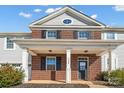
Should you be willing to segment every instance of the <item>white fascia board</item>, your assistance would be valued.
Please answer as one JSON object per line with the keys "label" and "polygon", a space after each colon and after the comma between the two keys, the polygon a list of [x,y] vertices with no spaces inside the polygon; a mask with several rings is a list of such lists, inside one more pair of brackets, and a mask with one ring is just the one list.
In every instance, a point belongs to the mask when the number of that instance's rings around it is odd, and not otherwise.
{"label": "white fascia board", "polygon": [[55,16],[60,14],[64,11],[66,7],[65,7],[57,11],[55,11],[55,12],[50,14],[43,18],[41,18],[41,19],[34,22],[29,25],[29,27],[32,27],[36,24],[42,21],[44,22],[45,21],[48,19],[49,19]]}
{"label": "white fascia board", "polygon": [[31,35],[31,32],[23,32],[25,33],[19,32],[0,32],[1,37],[2,36],[11,35],[19,35],[20,36]]}
{"label": "white fascia board", "polygon": [[82,25],[78,26],[66,26],[68,25],[64,26],[66,25],[58,26],[47,26],[36,25],[34,26],[33,26],[30,28],[37,27],[43,28],[41,27],[48,28],[105,28],[101,26],[86,26]]}
{"label": "white fascia board", "polygon": [[90,20],[95,23],[100,25],[100,26],[104,27],[106,26],[98,22],[93,19],[86,16],[78,12],[73,10],[74,9],[69,8],[71,11],[72,13],[72,11],[77,14],[81,17],[83,18],[83,17],[89,20]]}
{"label": "white fascia board", "polygon": [[98,26],[33,26],[35,27],[30,27],[31,30],[83,30],[92,31],[96,31],[109,32],[107,31],[112,32],[118,32],[116,33],[120,32],[124,32],[124,28],[109,28]]}
{"label": "white fascia board", "polygon": [[103,46],[117,46],[123,44],[124,42],[123,40],[51,40],[37,39],[39,40],[33,39],[27,39],[29,40],[25,39],[27,40],[14,40],[15,42],[16,43],[20,45],[36,45],[34,46],[41,45],[73,45],[71,46],[75,45],[73,46],[77,45],[76,46],[84,45],[88,45],[91,46],[89,45]]}

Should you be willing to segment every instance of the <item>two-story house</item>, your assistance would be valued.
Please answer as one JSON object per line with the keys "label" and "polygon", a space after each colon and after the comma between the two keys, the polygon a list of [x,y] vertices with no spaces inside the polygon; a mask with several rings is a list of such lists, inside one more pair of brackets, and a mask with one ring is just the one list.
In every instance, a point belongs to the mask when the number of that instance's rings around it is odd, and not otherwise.
{"label": "two-story house", "polygon": [[17,66],[22,66],[25,72],[26,78],[25,76],[25,81],[32,80],[65,80],[67,84],[68,83],[70,83],[72,79],[73,80],[96,80],[97,74],[101,72],[102,71],[112,70],[124,67],[124,28],[116,28],[108,27],[104,24],[76,10],[69,6],[66,6],[44,17],[33,22],[29,25],[31,32],[27,33],[0,33],[0,64],[3,64],[8,63]]}

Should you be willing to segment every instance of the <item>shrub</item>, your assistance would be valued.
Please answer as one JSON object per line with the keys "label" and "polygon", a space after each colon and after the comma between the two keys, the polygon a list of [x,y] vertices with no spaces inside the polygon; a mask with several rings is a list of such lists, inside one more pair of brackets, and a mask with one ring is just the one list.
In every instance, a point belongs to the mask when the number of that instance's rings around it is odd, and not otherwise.
{"label": "shrub", "polygon": [[106,71],[104,71],[100,73],[97,75],[97,80],[108,81],[108,72]]}
{"label": "shrub", "polygon": [[111,71],[110,76],[109,76],[111,84],[116,85],[124,85],[124,69],[117,69],[119,70],[115,70]]}
{"label": "shrub", "polygon": [[100,75],[99,73],[97,78],[100,78],[98,79],[104,81],[108,81],[109,77],[110,79],[110,80],[109,84],[112,85],[124,85],[124,69],[116,69],[118,70],[114,70],[110,72],[110,74],[109,76],[107,71],[105,72],[101,72]]}
{"label": "shrub", "polygon": [[24,77],[24,72],[20,67],[20,69],[15,67],[8,64],[4,64],[6,65],[1,65],[0,70],[0,87],[8,87],[16,85],[21,84]]}

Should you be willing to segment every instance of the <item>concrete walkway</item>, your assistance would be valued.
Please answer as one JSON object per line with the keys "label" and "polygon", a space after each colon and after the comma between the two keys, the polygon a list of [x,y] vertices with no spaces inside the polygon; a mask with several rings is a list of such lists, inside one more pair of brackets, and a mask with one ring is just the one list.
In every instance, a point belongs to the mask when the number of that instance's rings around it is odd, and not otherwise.
{"label": "concrete walkway", "polygon": [[[95,84],[90,81],[76,80],[74,80],[70,83],[75,84],[86,84],[91,88],[109,88],[107,86]],[[65,84],[65,81],[63,80],[59,81],[45,80],[32,80],[25,83],[29,83],[30,85],[30,83],[35,84]]]}

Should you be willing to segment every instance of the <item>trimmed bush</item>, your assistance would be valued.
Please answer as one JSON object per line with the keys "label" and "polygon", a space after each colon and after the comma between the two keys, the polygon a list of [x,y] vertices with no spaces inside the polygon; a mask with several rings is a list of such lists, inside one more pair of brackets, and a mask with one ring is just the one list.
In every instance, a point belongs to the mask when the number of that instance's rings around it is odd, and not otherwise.
{"label": "trimmed bush", "polygon": [[97,75],[97,80],[108,81],[108,73],[109,72],[105,71],[100,73]]}
{"label": "trimmed bush", "polygon": [[124,69],[117,69],[119,70],[115,70],[111,71],[110,76],[109,76],[111,84],[116,85],[124,85]]}
{"label": "trimmed bush", "polygon": [[108,81],[109,77],[110,79],[110,80],[109,84],[112,85],[124,85],[124,69],[116,69],[118,70],[114,70],[110,72],[110,74],[109,76],[107,71],[105,72],[101,72],[100,75],[99,73],[97,78],[100,78],[98,79],[104,81]]}
{"label": "trimmed bush", "polygon": [[20,67],[20,69],[15,67],[8,64],[3,64],[5,65],[1,65],[0,70],[0,87],[8,87],[16,85],[21,84],[24,77],[24,72]]}

